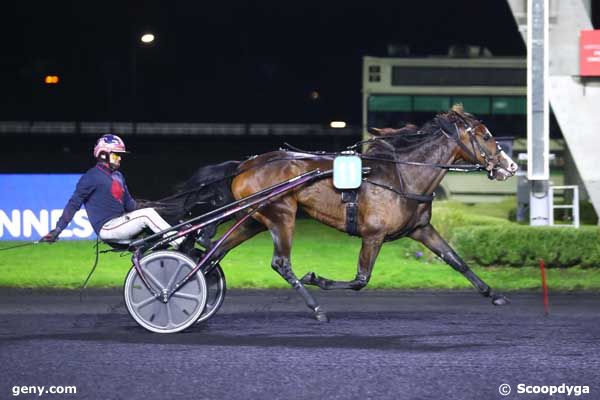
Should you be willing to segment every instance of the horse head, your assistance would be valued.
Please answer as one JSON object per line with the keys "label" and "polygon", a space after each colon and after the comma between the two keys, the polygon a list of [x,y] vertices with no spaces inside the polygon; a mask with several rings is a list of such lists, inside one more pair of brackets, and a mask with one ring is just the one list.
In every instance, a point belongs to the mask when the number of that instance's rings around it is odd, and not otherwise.
{"label": "horse head", "polygon": [[448,136],[453,138],[459,146],[457,158],[469,162],[482,165],[488,173],[488,178],[503,181],[515,175],[518,168],[517,164],[504,152],[487,127],[480,121],[476,119],[473,115],[466,112],[461,104],[456,104],[448,113],[440,114],[436,118],[441,130]]}

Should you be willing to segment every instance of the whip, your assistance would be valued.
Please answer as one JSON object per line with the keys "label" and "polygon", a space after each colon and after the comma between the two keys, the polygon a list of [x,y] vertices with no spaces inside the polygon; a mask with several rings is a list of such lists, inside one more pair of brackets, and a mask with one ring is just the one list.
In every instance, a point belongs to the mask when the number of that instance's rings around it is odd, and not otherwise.
{"label": "whip", "polygon": [[24,247],[37,244],[39,243],[39,241],[35,241],[33,242],[29,242],[12,246],[7,247],[5,248],[1,248],[0,251],[9,250]]}

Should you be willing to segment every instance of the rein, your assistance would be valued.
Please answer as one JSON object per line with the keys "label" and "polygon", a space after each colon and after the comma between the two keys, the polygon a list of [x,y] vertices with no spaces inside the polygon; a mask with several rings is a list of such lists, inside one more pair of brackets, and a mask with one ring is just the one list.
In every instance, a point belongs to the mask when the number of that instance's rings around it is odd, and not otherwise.
{"label": "rein", "polygon": [[[198,187],[166,197],[152,203],[159,207],[166,201],[189,195],[200,191],[206,187],[216,183],[231,179],[243,173],[255,168],[261,167],[272,162],[291,160],[295,160],[310,159],[314,157],[333,157],[343,154],[339,152],[315,151],[310,151],[301,149],[287,143],[283,145],[290,150],[305,154],[309,154],[313,157],[285,157],[275,158],[268,160],[263,163],[239,170],[220,178],[200,184]],[[476,146],[484,159],[488,165],[492,156],[485,151],[471,133],[472,127],[469,123],[465,121],[468,126],[467,132],[471,143],[472,150],[467,147],[460,139],[460,132],[455,122],[452,127],[449,122],[437,117],[436,121],[440,126],[439,131],[452,140],[470,157],[474,160],[477,160],[475,153],[477,153]],[[357,155],[362,159],[397,164],[444,169],[457,172],[468,172],[487,171],[486,167],[480,164],[453,164],[431,163],[399,160],[396,157],[392,158],[374,156],[358,153]],[[395,153],[394,147],[385,141],[392,137],[375,137],[371,139],[360,141],[346,148],[351,151],[366,143],[372,143],[378,141],[386,146]],[[415,194],[405,193],[410,196],[409,198],[426,198],[428,199],[419,201],[431,201],[432,196]],[[369,183],[385,187],[386,185],[375,183],[367,180]],[[396,189],[392,190],[399,194],[404,194]],[[254,159],[251,156],[248,160]]]}
{"label": "rein", "polygon": [[446,169],[450,171],[467,172],[474,172],[484,170],[486,168],[479,164],[472,165],[454,164],[426,163],[420,162],[416,162],[397,160],[389,158],[372,156],[359,155],[360,158],[367,160],[379,161],[397,164],[428,167],[435,168]]}
{"label": "rein", "polygon": [[[389,190],[402,197],[420,202],[432,202],[435,197],[435,194],[430,195],[426,195],[407,192],[404,192],[392,186],[363,177],[362,181],[370,184],[376,186]],[[322,156],[329,157],[334,157],[343,154],[342,153],[319,151],[305,151],[289,144],[285,142],[285,145],[292,150],[313,155],[316,157]],[[408,162],[384,158],[372,157],[366,156],[359,154],[358,156],[364,159],[375,160],[395,163],[398,164],[410,163],[416,165],[430,166],[433,164]]]}
{"label": "rein", "polygon": [[435,193],[431,195],[424,195],[406,192],[403,192],[393,187],[393,186],[373,181],[367,178],[363,178],[363,181],[375,186],[381,187],[391,191],[395,193],[401,197],[413,200],[420,202],[432,202],[435,197]]}
{"label": "rein", "polygon": [[[474,172],[486,170],[484,166],[479,164],[453,164],[431,163],[397,160],[399,159],[365,155],[366,154],[357,153],[356,155],[362,159],[376,161],[398,164],[445,169],[450,171],[463,172]],[[362,144],[371,143],[378,141],[387,146],[390,150],[395,152],[395,150],[391,144],[384,141],[392,138],[390,137],[376,137],[367,140],[361,141],[347,147],[348,150],[353,150]],[[287,143],[284,143],[285,146],[292,150],[317,156],[329,156],[334,157],[343,154],[338,152],[314,151],[309,151],[298,148]],[[464,146],[462,142],[447,134],[444,129],[440,128],[439,131],[443,133],[448,137],[459,143],[459,145]],[[463,148],[470,154],[472,153],[465,147]],[[477,159],[476,158],[473,154],[473,159]]]}
{"label": "rein", "polygon": [[[224,181],[235,177],[242,173],[246,172],[255,168],[261,167],[272,162],[282,161],[289,160],[294,160],[311,159],[311,157],[282,157],[271,159],[266,161],[262,164],[255,165],[241,170],[237,170],[232,173],[227,175],[220,178],[217,178],[211,181],[202,183],[196,188],[181,192],[176,193],[170,196],[163,198],[158,201],[149,201],[154,205],[160,206],[163,205],[167,205],[165,201],[174,199],[191,194],[196,193],[200,191],[206,187],[216,183]],[[244,161],[250,160],[257,156],[253,156]],[[313,153],[301,151],[303,152],[311,154]]]}
{"label": "rein", "polygon": [[[361,159],[395,164],[445,169],[451,171],[466,172],[487,171],[487,167],[480,164],[453,164],[431,163],[412,161],[406,161],[398,159],[398,155],[394,146],[385,141],[393,137],[376,137],[358,142],[346,148],[352,151],[358,147],[366,143],[372,143],[377,141],[392,151],[394,158],[365,155],[367,154],[357,154]],[[464,121],[468,128],[466,129],[472,148],[472,152],[460,139],[460,132],[456,123],[451,126],[449,122],[445,121],[438,117],[436,120],[439,126],[438,132],[440,132],[453,141],[473,160],[478,160],[476,147],[488,166],[492,163],[490,161],[493,157],[488,152],[483,149],[472,133],[473,127],[466,121]],[[431,195],[404,192],[390,185],[373,181],[367,178],[363,178],[364,182],[389,190],[404,198],[411,199],[420,202],[432,202],[435,197],[435,192]],[[286,146],[292,150],[301,152],[317,156],[337,156],[344,153],[327,152],[323,151],[306,151],[285,143]],[[402,178],[398,169],[397,171],[399,180],[402,186]]]}
{"label": "rein", "polygon": [[[358,155],[364,159],[408,165],[422,166],[445,169],[452,171],[466,172],[483,171],[487,171],[491,174],[497,163],[498,155],[502,152],[502,148],[497,144],[497,154],[493,155],[488,152],[486,148],[483,148],[473,133],[473,126],[469,121],[459,116],[459,117],[466,126],[465,132],[467,133],[471,146],[471,150],[464,144],[460,138],[460,132],[456,122],[452,123],[437,115],[435,121],[439,127],[437,132],[441,132],[449,139],[455,142],[467,156],[476,162],[478,152],[483,159],[486,165],[482,165],[478,163],[469,165],[455,164],[423,163],[398,160],[394,156],[394,159],[387,159],[383,157],[377,157],[362,155]],[[364,144],[378,142],[382,144],[392,151],[396,156],[396,149],[385,141],[395,136],[379,136],[358,142],[347,148],[353,150]]]}

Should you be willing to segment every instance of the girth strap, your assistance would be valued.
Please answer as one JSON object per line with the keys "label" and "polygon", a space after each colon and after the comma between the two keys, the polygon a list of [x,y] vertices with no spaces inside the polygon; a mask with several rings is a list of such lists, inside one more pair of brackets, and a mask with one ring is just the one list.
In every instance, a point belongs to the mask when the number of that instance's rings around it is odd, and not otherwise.
{"label": "girth strap", "polygon": [[358,227],[358,190],[347,190],[342,192],[342,202],[346,204],[346,232],[353,236],[359,236]]}

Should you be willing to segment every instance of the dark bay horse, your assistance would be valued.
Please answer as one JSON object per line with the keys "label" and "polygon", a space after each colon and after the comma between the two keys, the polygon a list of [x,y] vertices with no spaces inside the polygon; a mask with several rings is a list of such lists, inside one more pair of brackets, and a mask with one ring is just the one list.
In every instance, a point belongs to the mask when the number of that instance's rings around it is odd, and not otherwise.
{"label": "dark bay horse", "polygon": [[[503,305],[509,302],[507,298],[495,292],[473,272],[431,225],[431,196],[450,166],[460,161],[479,165],[488,172],[489,179],[504,180],[516,173],[517,166],[500,148],[485,125],[463,110],[461,106],[456,106],[450,111],[439,115],[419,129],[412,125],[398,130],[386,129],[371,129],[374,138],[367,142],[367,149],[362,155],[364,165],[371,168],[371,172],[358,191],[358,235],[362,240],[356,276],[352,281],[334,281],[310,272],[299,280],[293,272],[290,258],[296,214],[299,207],[316,220],[342,231],[346,231],[346,209],[330,178],[315,181],[276,199],[255,214],[225,241],[215,258],[219,260],[230,250],[260,232],[269,230],[275,243],[271,267],[296,289],[319,321],[327,321],[328,317],[304,285],[314,285],[324,289],[362,289],[369,281],[375,261],[383,243],[407,236],[422,243],[471,282],[483,296],[491,297],[494,305]],[[314,156],[296,152],[276,151],[257,156],[240,164],[231,183],[231,191],[236,199],[243,198],[275,184],[317,168],[327,170],[332,168],[332,157]]]}

